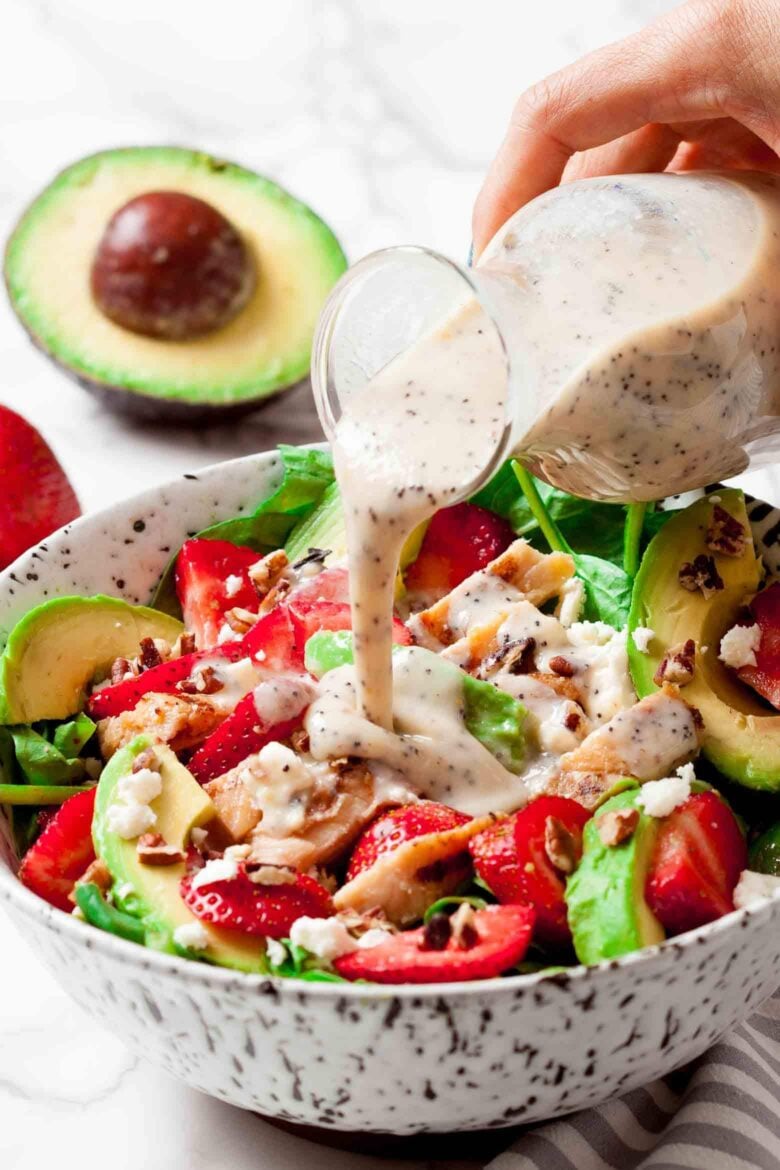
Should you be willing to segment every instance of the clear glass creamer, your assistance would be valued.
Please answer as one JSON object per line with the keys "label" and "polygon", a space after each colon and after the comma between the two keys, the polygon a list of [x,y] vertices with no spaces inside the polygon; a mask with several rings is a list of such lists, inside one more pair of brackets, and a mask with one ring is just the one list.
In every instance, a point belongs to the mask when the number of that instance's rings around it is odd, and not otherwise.
{"label": "clear glass creamer", "polygon": [[[548,482],[583,497],[616,501],[656,499],[727,478],[772,459],[780,445],[780,180],[769,175],[696,173],[617,176],[580,181],[550,191],[519,211],[503,226],[472,270],[422,248],[394,248],[368,256],[345,275],[324,308],[315,340],[312,379],[321,421],[332,438],[346,401],[371,392],[371,382],[402,354],[405,369],[414,370],[417,353],[431,374],[430,336],[437,333],[436,376],[445,380],[456,372],[474,388],[474,411],[499,400],[504,416],[490,451],[480,452],[480,470],[462,488],[462,497],[474,491],[510,453]],[[465,312],[478,312],[481,323],[467,350],[440,345],[448,323]],[[448,442],[447,419],[423,413],[409,419],[409,427],[426,426],[430,443]]]}

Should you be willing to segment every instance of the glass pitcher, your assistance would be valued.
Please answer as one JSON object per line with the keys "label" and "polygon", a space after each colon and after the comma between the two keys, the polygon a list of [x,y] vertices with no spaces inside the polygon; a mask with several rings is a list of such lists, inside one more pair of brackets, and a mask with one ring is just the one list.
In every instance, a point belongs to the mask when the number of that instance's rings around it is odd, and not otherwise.
{"label": "glass pitcher", "polygon": [[[656,499],[727,478],[772,459],[780,445],[780,182],[769,175],[692,173],[617,176],[580,181],[552,190],[517,212],[498,232],[474,269],[463,267],[425,248],[401,247],[375,253],[355,265],[335,288],[321,315],[314,343],[312,381],[320,419],[331,438],[346,399],[369,392],[372,379],[402,353],[408,365],[424,338],[474,300],[484,318],[485,355],[502,350],[504,427],[475,478],[463,486],[462,496],[473,493],[510,454],[547,482],[587,498],[620,501]],[[474,392],[479,401],[479,365],[475,365]],[[436,419],[427,419],[434,443]]]}

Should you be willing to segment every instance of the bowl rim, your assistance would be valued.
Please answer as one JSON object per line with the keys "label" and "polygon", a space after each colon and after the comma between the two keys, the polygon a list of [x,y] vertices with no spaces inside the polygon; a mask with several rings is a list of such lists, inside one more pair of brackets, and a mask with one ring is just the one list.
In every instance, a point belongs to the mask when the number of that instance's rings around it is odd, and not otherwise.
{"label": "bowl rim", "polygon": [[[672,961],[679,953],[726,932],[746,927],[751,919],[770,921],[780,903],[780,885],[765,899],[729,913],[710,923],[648,947],[590,965],[579,964],[556,971],[543,971],[470,981],[396,984],[306,981],[299,978],[241,971],[148,948],[100,930],[56,908],[25,887],[10,866],[0,863],[0,896],[24,916],[32,917],[53,933],[63,932],[71,941],[132,966],[141,972],[153,969],[174,979],[195,979],[207,987],[296,997],[353,998],[385,1001],[392,998],[415,999],[470,996],[498,991],[517,992],[542,984],[563,986],[586,981],[616,970],[635,970],[666,956]],[[113,511],[137,505],[159,504],[159,495],[180,485],[182,480],[214,479],[229,468],[278,462],[278,451],[274,449],[214,463],[166,481],[74,520],[45,538],[49,541],[111,518]],[[0,593],[6,588],[17,568],[30,557],[31,548],[0,573]],[[318,447],[325,443],[314,443],[301,446]]]}

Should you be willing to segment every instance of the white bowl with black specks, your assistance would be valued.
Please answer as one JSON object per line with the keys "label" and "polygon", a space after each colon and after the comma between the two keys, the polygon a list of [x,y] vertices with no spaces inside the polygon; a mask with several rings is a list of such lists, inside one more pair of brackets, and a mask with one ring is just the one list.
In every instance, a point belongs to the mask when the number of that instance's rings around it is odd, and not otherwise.
{"label": "white bowl with black specks", "polygon": [[[71,995],[135,1050],[201,1091],[276,1119],[336,1130],[404,1135],[505,1126],[541,1119],[596,1103],[662,1075],[698,1055],[771,993],[780,978],[780,899],[729,915],[710,926],[617,961],[546,976],[513,977],[468,984],[399,987],[303,983],[243,975],[147,950],[94,929],[50,907],[18,883],[7,824],[1,824],[0,895],[14,921]],[[0,629],[7,631],[32,606],[58,595],[112,592],[132,602],[147,602],[163,567],[188,534],[255,505],[279,480],[279,460],[272,453],[234,461],[188,476],[68,526],[0,575]],[[780,514],[759,504],[754,529],[772,546],[778,540]],[[768,558],[776,569],[777,548],[769,548]]]}

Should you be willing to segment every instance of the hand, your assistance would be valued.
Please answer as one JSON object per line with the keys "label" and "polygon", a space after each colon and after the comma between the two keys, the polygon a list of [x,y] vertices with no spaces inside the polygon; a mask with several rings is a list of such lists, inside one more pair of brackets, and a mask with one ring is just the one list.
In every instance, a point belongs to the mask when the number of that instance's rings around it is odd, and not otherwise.
{"label": "hand", "polygon": [[479,254],[499,227],[521,206],[559,183],[597,175],[687,169],[729,169],[780,170],[780,0],[691,0],[636,34],[594,52],[534,86],[519,98],[503,141],[476,202],[473,220],[474,251]]}

